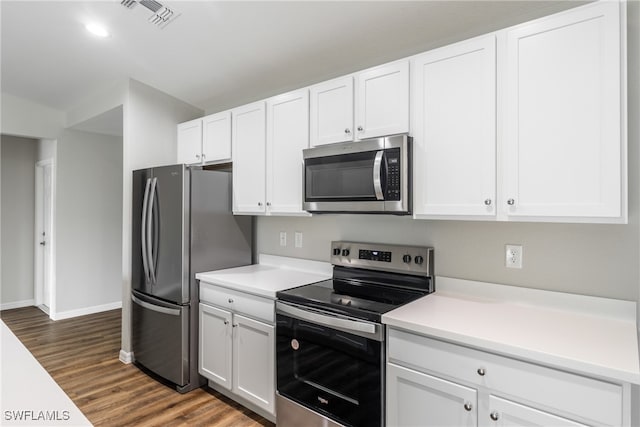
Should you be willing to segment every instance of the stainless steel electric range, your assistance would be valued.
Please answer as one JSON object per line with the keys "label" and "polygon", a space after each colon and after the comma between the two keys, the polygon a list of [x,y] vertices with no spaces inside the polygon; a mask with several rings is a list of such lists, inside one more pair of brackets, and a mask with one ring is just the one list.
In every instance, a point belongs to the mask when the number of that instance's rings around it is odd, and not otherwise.
{"label": "stainless steel electric range", "polygon": [[277,292],[276,313],[277,416],[278,427],[307,426],[380,426],[384,424],[385,330],[381,320],[382,314],[434,291],[433,248],[349,242],[339,241],[331,244],[332,279],[284,291]]}

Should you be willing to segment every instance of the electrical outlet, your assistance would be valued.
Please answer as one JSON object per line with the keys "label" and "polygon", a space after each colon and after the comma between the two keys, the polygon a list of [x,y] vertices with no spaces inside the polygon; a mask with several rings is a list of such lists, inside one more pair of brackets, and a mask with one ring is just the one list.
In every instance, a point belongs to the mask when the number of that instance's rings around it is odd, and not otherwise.
{"label": "electrical outlet", "polygon": [[295,235],[295,247],[298,248],[302,248],[303,246],[303,236],[302,232],[297,232],[296,230]]}
{"label": "electrical outlet", "polygon": [[505,245],[505,264],[507,268],[514,268],[521,269],[523,260],[523,247],[520,245]]}
{"label": "electrical outlet", "polygon": [[280,246],[286,246],[287,244],[287,234],[285,231],[281,231],[279,236],[280,242]]}

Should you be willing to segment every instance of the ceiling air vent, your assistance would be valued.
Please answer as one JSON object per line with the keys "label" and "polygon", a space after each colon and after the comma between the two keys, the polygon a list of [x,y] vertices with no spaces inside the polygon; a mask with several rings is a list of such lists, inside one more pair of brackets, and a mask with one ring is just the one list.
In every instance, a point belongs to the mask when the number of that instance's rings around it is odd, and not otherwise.
{"label": "ceiling air vent", "polygon": [[180,14],[177,13],[172,9],[163,5],[157,1],[153,0],[121,0],[121,4],[129,9],[133,9],[136,4],[140,4],[153,13],[147,20],[160,28],[164,28],[172,21],[177,18]]}

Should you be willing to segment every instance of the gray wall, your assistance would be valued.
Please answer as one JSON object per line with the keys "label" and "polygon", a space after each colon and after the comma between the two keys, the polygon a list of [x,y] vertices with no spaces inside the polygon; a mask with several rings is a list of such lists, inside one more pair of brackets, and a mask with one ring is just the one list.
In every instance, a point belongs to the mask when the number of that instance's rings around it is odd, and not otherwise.
{"label": "gray wall", "polygon": [[34,299],[34,247],[35,167],[37,152],[37,141],[32,139],[2,135],[0,147],[1,171],[1,229],[2,240],[1,257],[1,272],[0,305],[32,300]]}
{"label": "gray wall", "polygon": [[56,313],[121,302],[122,212],[122,138],[77,131],[64,130],[59,137],[57,144],[56,253]]}

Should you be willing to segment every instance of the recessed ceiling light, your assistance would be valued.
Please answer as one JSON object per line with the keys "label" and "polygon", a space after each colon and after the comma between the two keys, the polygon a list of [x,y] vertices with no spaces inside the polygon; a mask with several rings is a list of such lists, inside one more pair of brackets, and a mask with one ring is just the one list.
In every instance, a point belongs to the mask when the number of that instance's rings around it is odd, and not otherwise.
{"label": "recessed ceiling light", "polygon": [[109,37],[109,32],[102,26],[98,24],[94,23],[88,23],[85,28],[91,33],[99,37],[104,38]]}

